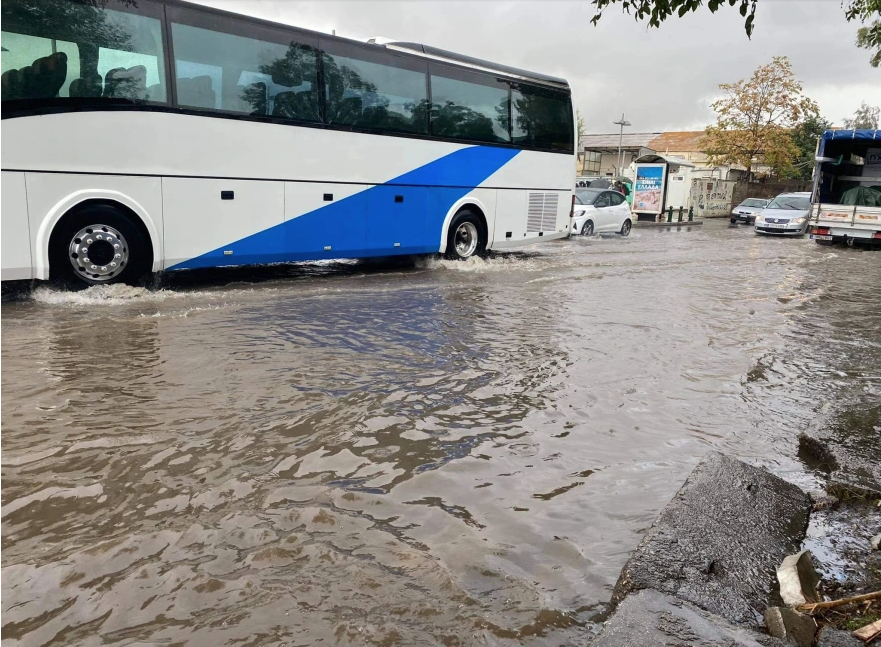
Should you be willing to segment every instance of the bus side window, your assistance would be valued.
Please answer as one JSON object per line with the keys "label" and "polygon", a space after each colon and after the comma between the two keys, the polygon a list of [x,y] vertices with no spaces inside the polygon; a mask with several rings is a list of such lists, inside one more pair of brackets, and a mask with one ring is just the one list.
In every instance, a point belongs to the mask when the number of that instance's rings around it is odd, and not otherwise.
{"label": "bus side window", "polygon": [[[317,41],[314,45],[291,41],[289,35],[265,31],[254,34],[265,36],[259,39],[232,32],[246,31],[248,27],[239,22],[212,16],[210,29],[172,21],[178,103],[182,106],[218,110],[256,116],[271,116],[286,119],[316,122],[320,120],[318,85]],[[175,9],[174,13],[184,19],[198,21],[203,18],[183,9]],[[266,40],[271,36],[281,42]]]}
{"label": "bus side window", "polygon": [[518,83],[512,91],[513,142],[540,149],[574,153],[574,132],[571,102],[569,96],[562,92]]}
{"label": "bus side window", "polygon": [[432,135],[454,139],[509,143],[511,139],[509,131],[509,87],[507,83],[501,82],[492,77],[432,63],[430,64],[432,97],[431,122]]}
{"label": "bus side window", "polygon": [[326,106],[326,119],[328,123],[354,126],[382,131],[428,134],[427,67],[425,62],[397,56],[389,53],[340,43],[322,41]]}
{"label": "bus side window", "polygon": [[19,99],[42,99],[68,96],[71,84],[79,75],[79,52],[75,43],[3,31],[1,37],[4,50],[2,60],[2,100]]}
{"label": "bus side window", "polygon": [[[161,21],[154,17],[82,3],[58,2],[46,0],[31,0],[35,10],[4,15],[2,41],[4,50],[2,58],[2,99],[26,99],[103,98],[166,102],[165,69]],[[145,0],[140,1],[138,9],[149,14],[160,12],[162,7]]]}

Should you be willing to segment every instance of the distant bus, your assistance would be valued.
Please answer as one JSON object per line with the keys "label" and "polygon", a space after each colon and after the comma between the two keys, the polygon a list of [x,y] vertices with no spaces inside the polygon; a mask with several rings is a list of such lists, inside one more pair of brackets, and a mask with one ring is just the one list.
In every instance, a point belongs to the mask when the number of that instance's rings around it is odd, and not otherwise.
{"label": "distant bus", "polygon": [[486,251],[568,236],[574,181],[575,131],[570,90],[567,81],[412,43],[350,40],[178,1],[121,0],[4,0],[2,4],[2,280],[53,278],[71,284],[136,283],[154,271],[326,259],[438,253],[461,259]]}

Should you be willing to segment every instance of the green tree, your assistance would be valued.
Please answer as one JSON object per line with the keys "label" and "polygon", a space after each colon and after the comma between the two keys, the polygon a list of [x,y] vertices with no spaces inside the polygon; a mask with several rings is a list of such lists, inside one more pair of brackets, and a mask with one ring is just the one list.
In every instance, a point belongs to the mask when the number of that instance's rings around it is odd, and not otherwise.
{"label": "green tree", "polygon": [[[747,37],[751,37],[754,29],[754,22],[758,0],[690,0],[591,0],[596,12],[592,20],[595,25],[599,21],[605,9],[615,4],[629,15],[633,15],[637,21],[648,20],[650,26],[657,27],[667,19],[676,16],[681,17],[689,13],[699,11],[704,5],[713,13],[725,6],[738,7],[740,15],[744,20],[744,26]],[[877,68],[881,63],[881,0],[842,0],[846,18],[849,22],[857,20],[864,26],[859,29],[856,42],[857,46],[868,49],[871,53],[870,64]]]}
{"label": "green tree", "polygon": [[870,64],[874,67],[878,67],[881,62],[881,0],[849,0],[845,10],[845,14],[848,21],[857,20],[864,26],[858,29],[856,43],[858,47],[867,49],[872,53]]}
{"label": "green tree", "polygon": [[756,160],[760,159],[772,168],[776,175],[787,175],[798,156],[798,151],[791,132],[798,124],[818,115],[817,104],[802,94],[802,84],[794,77],[788,57],[775,57],[771,63],[758,68],[749,79],[719,85],[725,95],[710,105],[717,114],[717,123],[707,128],[703,140],[704,148],[709,154],[711,163],[744,166],[749,177]]}
{"label": "green tree", "polygon": [[863,101],[860,108],[856,110],[852,118],[845,118],[843,121],[846,128],[851,129],[879,129],[879,117],[881,117],[881,107],[868,105]]}
{"label": "green tree", "polygon": [[791,130],[792,140],[798,152],[796,161],[792,164],[789,172],[784,175],[796,179],[807,180],[811,179],[815,161],[816,150],[819,138],[832,124],[818,115],[811,114],[806,117]]}

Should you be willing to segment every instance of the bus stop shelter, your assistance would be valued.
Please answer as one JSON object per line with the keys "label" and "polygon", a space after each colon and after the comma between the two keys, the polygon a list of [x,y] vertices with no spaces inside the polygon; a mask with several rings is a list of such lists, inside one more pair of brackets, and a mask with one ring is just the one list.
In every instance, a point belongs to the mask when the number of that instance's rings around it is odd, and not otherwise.
{"label": "bus stop shelter", "polygon": [[[682,181],[681,172],[685,169],[694,169],[695,165],[684,159],[652,153],[637,158],[634,163],[634,173],[632,211],[636,216],[638,221],[656,221],[665,210],[668,204],[674,204],[670,201],[673,197],[678,206],[684,204],[683,200],[688,196],[674,196],[678,189],[684,189],[686,184]],[[679,179],[675,186],[671,186],[671,176]]]}

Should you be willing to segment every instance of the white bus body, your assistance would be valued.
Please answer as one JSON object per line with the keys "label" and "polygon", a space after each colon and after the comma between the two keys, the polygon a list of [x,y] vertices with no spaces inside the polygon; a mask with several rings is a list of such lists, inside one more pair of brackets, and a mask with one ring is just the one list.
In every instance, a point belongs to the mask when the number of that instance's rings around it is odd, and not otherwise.
{"label": "white bus body", "polygon": [[[69,42],[26,68],[12,67],[41,52],[8,62],[3,52],[2,243],[2,280],[47,279],[58,270],[52,259],[67,255],[69,240],[49,244],[63,221],[85,205],[112,205],[134,222],[148,244],[152,271],[325,259],[447,252],[451,221],[466,209],[480,220],[483,249],[499,249],[568,236],[574,173],[574,133],[568,87],[548,76],[521,81],[524,72],[500,66],[491,79],[466,57],[456,62],[408,43],[397,47],[357,43],[176,2],[139,2],[135,8],[109,0],[106,11],[125,27],[131,12],[148,12],[155,35],[155,71],[143,53],[120,52],[115,60],[101,46],[97,71],[72,80],[78,50]],[[217,26],[216,31],[192,28],[200,37],[241,38],[243,33],[280,43],[293,38],[310,44],[309,54],[323,60],[314,82],[271,74],[265,65],[247,74],[225,59],[212,63],[175,60],[167,52],[185,51],[175,31],[183,20]],[[423,126],[415,103],[381,96],[384,69],[375,73],[380,85],[351,80],[352,69],[375,70],[386,59],[393,75],[399,64],[411,75],[424,68],[429,106]],[[546,93],[550,107],[569,106],[565,137],[557,123],[548,126],[556,141],[520,131],[536,127],[529,100],[540,107]],[[353,120],[378,110],[393,128],[330,123],[331,102],[357,107]],[[228,87],[220,68],[240,84],[233,97],[238,102],[256,86],[276,109],[258,99],[260,114],[227,109]],[[315,103],[313,122],[278,117],[282,97]],[[107,100],[109,87],[125,76],[141,76],[138,100]],[[44,70],[66,57],[63,88],[50,98],[35,96],[53,80]],[[47,0],[11,0],[3,3],[3,43],[21,44],[6,9]],[[336,68],[350,75],[338,82],[353,84],[338,101],[329,86],[315,99],[322,78],[331,86]],[[508,96],[508,113],[492,119],[481,93]],[[454,106],[456,95],[443,106],[430,103],[447,87],[460,88],[473,107]],[[86,77],[95,78],[96,97],[83,97]],[[86,69],[89,46],[79,46],[78,68]],[[393,132],[403,122],[421,132]],[[445,108],[455,109],[454,118],[442,123]],[[203,84],[202,95],[190,90],[198,81]],[[135,46],[146,38],[138,26]],[[104,274],[87,283],[109,282]],[[335,59],[325,49],[346,54]],[[122,65],[102,75],[102,67]]]}

